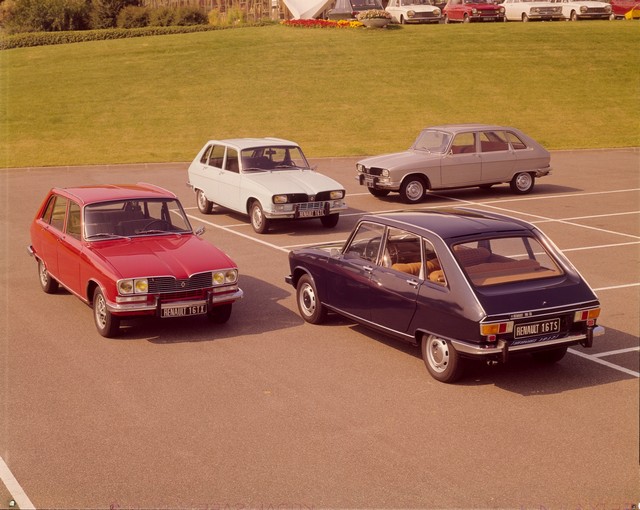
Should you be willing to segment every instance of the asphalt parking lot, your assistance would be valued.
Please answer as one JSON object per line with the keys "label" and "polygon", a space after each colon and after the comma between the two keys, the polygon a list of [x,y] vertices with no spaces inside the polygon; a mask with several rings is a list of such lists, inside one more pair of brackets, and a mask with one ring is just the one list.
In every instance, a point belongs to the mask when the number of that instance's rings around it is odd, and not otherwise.
{"label": "asphalt parking lot", "polygon": [[[420,206],[404,206],[397,195],[376,199],[354,181],[356,158],[317,159],[318,170],[346,185],[348,209],[334,230],[323,229],[317,220],[277,224],[269,235],[255,235],[246,217],[223,211],[204,216],[197,210],[192,192],[185,186],[187,163],[0,170],[3,246],[0,255],[1,318],[0,467],[0,508],[105,508],[214,509],[407,508],[630,509],[640,502],[639,431],[640,319],[640,149],[552,152],[553,175],[539,180],[532,195],[515,196],[505,184],[486,191],[470,189],[431,194]],[[575,346],[561,362],[552,366],[532,365],[526,357],[498,366],[478,365],[457,385],[439,384],[428,375],[418,350],[336,317],[320,327],[304,323],[297,313],[293,289],[285,283],[288,251],[295,247],[345,238],[362,213],[413,208],[439,208],[460,206],[496,211],[534,222],[563,250],[599,295],[603,311],[598,323],[607,329],[590,350]],[[149,181],[178,193],[195,227],[206,226],[205,238],[225,250],[239,265],[245,298],[235,305],[230,322],[217,327],[200,318],[134,321],[118,339],[105,339],[96,332],[89,307],[67,292],[46,296],[39,287],[35,263],[27,254],[30,221],[51,186]]]}

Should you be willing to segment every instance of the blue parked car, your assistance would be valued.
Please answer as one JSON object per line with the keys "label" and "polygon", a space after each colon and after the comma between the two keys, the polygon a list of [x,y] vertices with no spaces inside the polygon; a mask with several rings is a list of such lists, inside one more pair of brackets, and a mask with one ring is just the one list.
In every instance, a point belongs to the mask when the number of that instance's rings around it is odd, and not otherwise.
{"label": "blue parked car", "polygon": [[304,320],[313,324],[321,324],[329,312],[335,312],[366,326],[421,347],[423,359],[430,374],[439,381],[452,383],[463,375],[465,364],[471,359],[506,362],[512,354],[530,353],[541,362],[559,362],[571,345],[592,346],[593,338],[604,333],[604,328],[596,325],[601,306],[595,294],[570,262],[539,229],[529,223],[507,216],[460,209],[452,212],[401,212],[363,216],[344,244],[329,244],[294,250],[289,254],[290,274],[284,279],[295,288],[298,308]]}

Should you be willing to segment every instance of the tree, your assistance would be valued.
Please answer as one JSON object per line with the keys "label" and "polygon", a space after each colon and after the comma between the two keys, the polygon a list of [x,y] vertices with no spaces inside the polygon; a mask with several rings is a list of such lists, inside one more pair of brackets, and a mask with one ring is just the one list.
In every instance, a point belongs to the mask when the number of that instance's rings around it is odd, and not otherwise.
{"label": "tree", "polygon": [[105,28],[111,28],[116,26],[118,15],[123,8],[130,5],[135,6],[141,5],[140,4],[139,0],[92,0],[92,12],[91,16],[92,22],[92,27],[96,29]]}

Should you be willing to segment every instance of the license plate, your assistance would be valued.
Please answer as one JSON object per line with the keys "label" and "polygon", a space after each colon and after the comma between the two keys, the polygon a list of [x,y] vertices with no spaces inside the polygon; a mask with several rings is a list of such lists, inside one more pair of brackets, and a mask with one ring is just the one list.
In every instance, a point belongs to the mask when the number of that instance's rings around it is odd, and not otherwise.
{"label": "license plate", "polygon": [[485,19],[483,20],[490,21],[495,21],[496,18],[494,17],[486,17],[482,19]]}
{"label": "license plate", "polygon": [[206,314],[207,310],[207,304],[197,304],[195,305],[167,306],[163,306],[161,310],[161,318],[181,317]]}
{"label": "license plate", "polygon": [[373,177],[369,176],[365,176],[364,179],[364,184],[368,187],[374,187],[374,181]]}
{"label": "license plate", "polygon": [[300,209],[297,213],[297,217],[301,218],[316,217],[324,216],[325,214],[323,210],[304,210],[300,211]]}
{"label": "license plate", "polygon": [[560,333],[560,319],[553,319],[550,320],[520,324],[515,326],[514,337],[515,339]]}

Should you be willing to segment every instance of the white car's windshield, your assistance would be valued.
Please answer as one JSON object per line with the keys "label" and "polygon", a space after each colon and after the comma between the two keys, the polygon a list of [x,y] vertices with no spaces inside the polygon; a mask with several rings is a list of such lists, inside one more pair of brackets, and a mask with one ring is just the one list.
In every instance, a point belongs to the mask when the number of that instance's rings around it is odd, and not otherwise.
{"label": "white car's windshield", "polygon": [[423,130],[418,136],[411,149],[435,153],[445,153],[450,144],[451,138],[451,134],[437,130]]}
{"label": "white car's windshield", "polygon": [[301,168],[306,169],[310,168],[308,163],[301,149],[295,146],[265,146],[242,150],[241,154],[242,168],[244,171],[277,170],[289,170],[293,168]]}

